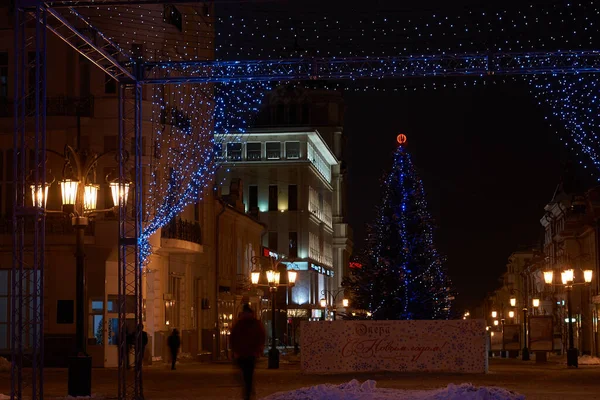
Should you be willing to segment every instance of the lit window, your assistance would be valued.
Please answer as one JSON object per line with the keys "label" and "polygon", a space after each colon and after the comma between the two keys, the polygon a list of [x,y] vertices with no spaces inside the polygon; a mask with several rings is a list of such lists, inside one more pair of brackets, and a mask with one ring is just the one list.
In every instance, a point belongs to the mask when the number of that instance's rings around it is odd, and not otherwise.
{"label": "lit window", "polygon": [[237,161],[242,159],[242,144],[240,143],[228,143],[227,146],[227,159],[231,161]]}
{"label": "lit window", "polygon": [[289,159],[299,159],[300,157],[300,142],[287,142],[285,143],[286,151],[286,158]]}
{"label": "lit window", "polygon": [[276,159],[280,159],[280,157],[281,147],[280,142],[268,142],[267,141],[266,146],[267,159],[272,160]]}
{"label": "lit window", "polygon": [[261,159],[261,143],[259,142],[255,142],[251,143],[247,143],[246,148],[247,155],[247,160],[252,161],[260,161]]}

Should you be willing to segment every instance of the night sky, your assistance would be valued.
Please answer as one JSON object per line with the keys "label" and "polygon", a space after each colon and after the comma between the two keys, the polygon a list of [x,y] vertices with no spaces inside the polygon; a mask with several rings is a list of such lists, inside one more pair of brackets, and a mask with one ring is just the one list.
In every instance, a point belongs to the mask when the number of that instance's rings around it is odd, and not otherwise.
{"label": "night sky", "polygon": [[365,224],[373,219],[375,207],[380,201],[379,182],[383,172],[390,169],[398,132],[408,136],[408,149],[424,183],[430,209],[437,225],[436,242],[439,250],[447,256],[449,273],[458,292],[456,307],[460,309],[473,309],[486,293],[498,287],[498,281],[512,252],[540,244],[542,229],[539,221],[544,212],[543,208],[550,200],[570,155],[559,140],[559,136],[544,118],[547,113],[529,94],[525,84],[515,82],[481,87],[470,87],[391,94],[361,93],[345,95],[347,104],[345,130],[347,141],[349,222],[354,230],[355,250],[362,249],[366,232]]}
{"label": "night sky", "polygon": [[[436,245],[448,260],[447,265],[458,294],[455,308],[462,310],[476,307],[487,292],[495,289],[511,253],[539,245],[543,233],[539,221],[559,182],[565,163],[577,161],[560,140],[568,136],[558,128],[559,121],[549,118],[552,111],[537,104],[524,77],[478,78],[476,87],[472,80],[455,78],[416,79],[408,85],[422,88],[415,90],[389,92],[393,88],[403,87],[406,81],[389,79],[375,82],[385,93],[362,89],[373,81],[313,82],[316,86],[343,87],[352,89],[344,93],[346,108],[344,131],[347,139],[346,163],[348,168],[348,220],[354,230],[355,253],[364,247],[365,224],[371,222],[380,200],[379,179],[391,166],[397,133],[408,135],[408,148],[423,180],[431,212],[437,224]],[[216,12],[223,17],[217,30],[223,33],[217,36],[218,56],[222,59],[282,58],[312,56],[348,56],[399,55],[596,48],[591,29],[598,14],[592,3],[577,7],[560,0],[505,1],[499,2],[483,0],[361,1],[315,0],[293,1],[264,0],[257,2],[224,2]],[[437,86],[458,84],[458,88],[434,89],[432,83]],[[583,177],[590,178],[582,169],[574,169]]]}

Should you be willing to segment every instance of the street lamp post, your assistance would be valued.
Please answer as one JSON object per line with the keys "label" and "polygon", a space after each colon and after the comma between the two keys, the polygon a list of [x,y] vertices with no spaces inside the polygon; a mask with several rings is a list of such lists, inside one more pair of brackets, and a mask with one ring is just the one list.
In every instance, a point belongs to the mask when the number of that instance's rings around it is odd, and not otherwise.
{"label": "street lamp post", "polygon": [[[321,291],[321,295],[332,297],[333,300],[331,309],[332,311],[332,318],[335,322],[336,318],[337,306],[337,299],[340,294],[344,292],[343,288],[333,291],[327,290],[325,289]],[[326,311],[328,303],[326,298],[322,298],[320,302],[321,302],[321,307],[325,308],[322,316],[322,320],[324,320],[325,311]],[[343,297],[342,302],[343,307],[346,308],[349,306],[349,300]]]}
{"label": "street lamp post", "polygon": [[114,208],[126,203],[129,187],[129,182],[114,182],[110,183],[114,204],[113,208],[100,210],[96,208],[99,185],[95,184],[89,175],[95,176],[95,171],[99,159],[108,153],[97,155],[85,153],[66,145],[64,155],[48,149],[50,153],[56,154],[64,158],[63,178],[59,183],[61,190],[62,210],[48,210],[46,206],[49,188],[53,182],[35,185],[31,185],[33,207],[42,208],[46,214],[62,214],[70,217],[72,226],[75,230],[76,291],[76,353],[74,357],[70,357],[68,368],[68,396],[91,396],[91,357],[87,354],[85,328],[86,275],[85,266],[85,251],[84,244],[85,230],[89,223],[89,217],[95,214],[114,211]]}
{"label": "street lamp post", "polygon": [[491,315],[494,320],[493,322],[494,326],[498,326],[499,324],[500,323],[502,336],[501,358],[506,358],[506,353],[504,339],[504,327],[505,323],[504,312],[504,303],[501,304],[500,318],[500,322],[495,318],[499,317],[498,316],[498,312],[494,310],[491,313]]}
{"label": "street lamp post", "polygon": [[[572,312],[572,301],[571,297],[572,287],[578,285],[589,285],[592,280],[593,274],[592,270],[583,270],[584,283],[574,283],[574,270],[570,268],[566,268],[561,273],[561,282],[567,293],[568,330],[569,340],[569,347],[567,351],[567,366],[578,367],[578,351],[574,343],[573,321]],[[554,286],[561,285],[553,283],[554,278],[552,269],[548,271],[544,271],[544,279],[546,284]]]}
{"label": "street lamp post", "polygon": [[[523,297],[523,309],[522,307],[523,315],[523,338],[522,361],[530,361],[530,355],[529,350],[527,344],[527,310],[528,312],[527,306],[528,302],[527,297],[527,291],[522,292],[517,289],[511,289],[511,292],[519,292]],[[512,307],[516,307],[517,301],[516,297],[510,297],[510,303]]]}
{"label": "street lamp post", "polygon": [[[279,369],[279,351],[276,347],[276,326],[275,322],[276,318],[276,314],[275,310],[276,306],[276,294],[278,287],[282,286],[287,287],[294,287],[297,276],[297,271],[293,270],[287,270],[288,279],[288,283],[280,283],[280,273],[277,268],[281,263],[275,263],[275,259],[271,257],[271,268],[265,272],[267,281],[267,285],[259,284],[261,273],[261,271],[256,269],[251,272],[251,281],[254,287],[263,286],[268,286],[271,294],[272,319],[271,323],[272,333],[271,347],[268,354],[268,369]],[[252,263],[255,263],[254,258]]]}

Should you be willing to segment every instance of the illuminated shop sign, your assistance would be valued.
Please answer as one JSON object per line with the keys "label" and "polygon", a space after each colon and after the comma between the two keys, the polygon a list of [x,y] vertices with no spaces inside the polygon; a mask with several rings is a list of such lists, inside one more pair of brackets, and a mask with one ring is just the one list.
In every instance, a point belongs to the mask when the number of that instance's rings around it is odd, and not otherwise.
{"label": "illuminated shop sign", "polygon": [[273,251],[268,248],[264,247],[262,247],[262,255],[265,257],[273,258],[278,259],[280,258],[279,254]]}
{"label": "illuminated shop sign", "polygon": [[318,265],[314,264],[311,263],[311,269],[319,273],[327,276],[332,277],[334,276],[334,271],[330,270]]}

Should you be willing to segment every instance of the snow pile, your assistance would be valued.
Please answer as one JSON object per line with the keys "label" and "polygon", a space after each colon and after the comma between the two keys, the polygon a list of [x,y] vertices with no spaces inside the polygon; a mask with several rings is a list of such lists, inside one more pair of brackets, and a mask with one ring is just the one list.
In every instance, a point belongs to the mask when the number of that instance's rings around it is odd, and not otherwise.
{"label": "snow pile", "polygon": [[178,359],[181,360],[193,360],[194,358],[194,356],[190,353],[186,353],[182,352],[178,355]]}
{"label": "snow pile", "polygon": [[[587,355],[583,355],[583,356],[578,357],[578,365],[600,365],[600,358]],[[559,360],[560,364],[566,365],[567,361],[566,356],[562,355]]]}
{"label": "snow pile", "polygon": [[[67,400],[84,399],[103,399],[104,397],[103,395],[95,393],[94,394],[93,392],[91,396],[67,396],[63,399]],[[1,397],[0,400],[2,400]]]}
{"label": "snow pile", "polygon": [[[6,359],[7,358],[0,357],[0,372],[9,372],[11,369],[11,362]],[[0,399],[2,399],[1,396]]]}
{"label": "snow pile", "polygon": [[524,400],[525,396],[499,388],[489,387],[476,387],[470,384],[463,384],[459,385],[449,384],[446,388],[431,390],[408,390],[376,388],[376,381],[370,380],[361,383],[356,380],[351,381],[340,385],[326,384],[303,388],[288,392],[279,392],[263,398],[263,400],[386,400]]}
{"label": "snow pile", "polygon": [[600,365],[600,358],[587,355],[584,355],[578,358],[578,364],[581,365]]}

